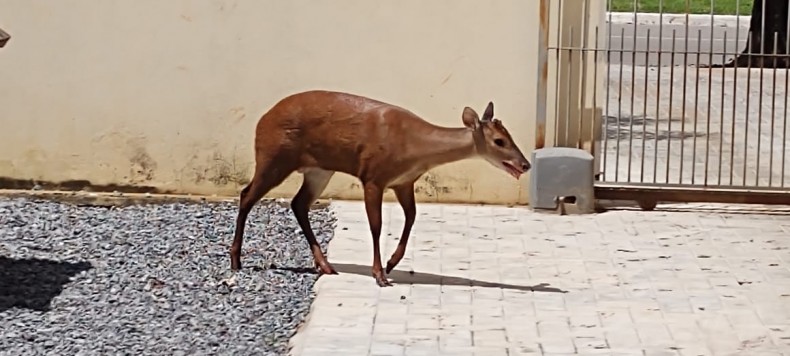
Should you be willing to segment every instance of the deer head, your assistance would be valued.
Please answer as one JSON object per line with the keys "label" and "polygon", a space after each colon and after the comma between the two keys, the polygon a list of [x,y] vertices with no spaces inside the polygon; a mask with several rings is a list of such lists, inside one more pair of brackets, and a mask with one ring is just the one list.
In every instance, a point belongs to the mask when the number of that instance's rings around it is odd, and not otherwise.
{"label": "deer head", "polygon": [[468,128],[472,130],[475,143],[476,154],[487,161],[494,166],[503,170],[512,176],[517,179],[531,168],[531,164],[524,156],[520,149],[514,142],[510,134],[499,119],[494,118],[494,107],[491,101],[485,109],[482,119],[471,107],[465,107],[463,111],[462,118],[463,124]]}

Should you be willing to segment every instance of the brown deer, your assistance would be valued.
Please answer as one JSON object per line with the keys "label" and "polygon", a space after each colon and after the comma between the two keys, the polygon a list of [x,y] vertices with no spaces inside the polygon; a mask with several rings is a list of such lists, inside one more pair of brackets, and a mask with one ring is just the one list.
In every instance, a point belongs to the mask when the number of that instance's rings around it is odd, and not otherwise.
{"label": "brown deer", "polygon": [[397,247],[387,263],[386,273],[390,273],[403,257],[416,214],[414,183],[427,171],[437,166],[479,156],[517,179],[532,167],[499,119],[494,119],[493,103],[489,102],[481,119],[472,108],[465,107],[462,114],[463,127],[453,128],[437,126],[400,107],[352,94],[328,91],[307,91],[285,97],[262,116],[257,124],[254,149],[256,165],[253,179],[241,192],[234,239],[230,250],[231,270],[241,269],[240,257],[246,220],[251,209],[268,191],[281,184],[294,170],[304,174],[303,183],[291,202],[293,212],[312,252],[316,266],[321,274],[337,274],[322,252],[309,223],[308,212],[310,207],[322,193],[335,172],[342,172],[359,178],[364,191],[364,202],[373,242],[372,275],[380,287],[391,286],[382,267],[380,254],[381,210],[384,189],[392,189],[405,214],[405,224]]}

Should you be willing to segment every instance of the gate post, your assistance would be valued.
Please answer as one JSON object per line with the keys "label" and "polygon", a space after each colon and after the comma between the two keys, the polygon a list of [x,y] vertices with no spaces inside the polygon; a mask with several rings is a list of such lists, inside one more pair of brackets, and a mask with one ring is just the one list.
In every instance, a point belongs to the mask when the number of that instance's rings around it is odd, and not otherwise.
{"label": "gate post", "polygon": [[548,146],[550,147],[554,145],[553,135],[547,138],[547,112],[546,107],[547,103],[548,81],[549,66],[548,59],[549,31],[550,33],[550,15],[549,4],[550,0],[539,0],[539,21],[538,44],[538,81],[536,107],[536,128],[535,149],[542,149],[547,145],[546,140],[550,140]]}
{"label": "gate post", "polygon": [[[597,0],[539,0],[538,63],[538,81],[536,107],[536,132],[535,149],[532,154],[533,171],[530,183],[529,204],[533,210],[540,211],[554,210],[564,214],[570,206],[575,213],[594,213],[594,197],[593,180],[600,170],[597,166],[599,155],[594,148],[597,137],[600,132],[600,96],[593,95],[606,77],[597,75],[602,61],[598,61],[598,50],[586,47],[590,36],[600,36],[600,32],[593,29],[599,27],[605,11],[605,4]],[[592,14],[598,15],[595,20],[589,21]],[[550,43],[551,38],[557,39]]]}
{"label": "gate post", "polygon": [[538,59],[538,88],[536,114],[536,149],[547,147],[572,147],[585,150],[594,156],[595,160],[594,168],[596,176],[600,171],[599,163],[600,157],[599,142],[602,132],[602,117],[605,98],[604,92],[606,57],[603,49],[607,47],[603,39],[607,33],[605,27],[606,1],[592,0],[540,0],[540,17]]}

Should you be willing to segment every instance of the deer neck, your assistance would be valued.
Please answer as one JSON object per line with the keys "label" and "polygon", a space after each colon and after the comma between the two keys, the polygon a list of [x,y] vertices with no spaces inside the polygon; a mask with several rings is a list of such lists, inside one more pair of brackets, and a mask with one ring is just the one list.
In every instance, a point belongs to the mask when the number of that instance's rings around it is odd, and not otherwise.
{"label": "deer neck", "polygon": [[477,155],[473,131],[467,128],[457,128],[435,127],[426,134],[425,147],[421,154],[421,157],[429,167],[433,167],[465,159],[473,157]]}

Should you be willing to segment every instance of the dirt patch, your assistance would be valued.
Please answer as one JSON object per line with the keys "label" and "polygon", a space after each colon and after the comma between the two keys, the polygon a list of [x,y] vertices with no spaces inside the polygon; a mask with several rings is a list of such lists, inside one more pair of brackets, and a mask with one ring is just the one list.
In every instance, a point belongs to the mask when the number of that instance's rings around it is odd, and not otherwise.
{"label": "dirt patch", "polygon": [[[32,199],[41,199],[68,203],[81,206],[94,206],[117,207],[136,205],[178,203],[208,204],[226,202],[238,202],[238,197],[218,196],[201,196],[170,194],[133,193],[129,194],[119,193],[103,193],[68,191],[56,191],[0,190],[0,197],[20,197]],[[284,207],[290,207],[290,200],[267,198],[261,200],[260,204],[272,202]],[[329,206],[329,201],[320,199],[310,209],[321,209]]]}
{"label": "dirt patch", "polygon": [[4,177],[0,177],[0,189],[31,190],[72,191],[101,192],[141,193],[157,193],[168,194],[172,192],[161,190],[153,186],[137,185],[109,184],[102,185],[100,184],[94,184],[88,180],[68,180],[59,182],[32,180],[34,179],[19,179]]}

